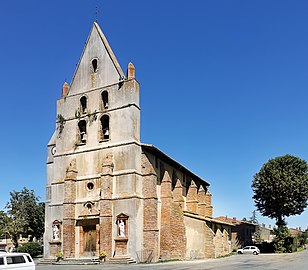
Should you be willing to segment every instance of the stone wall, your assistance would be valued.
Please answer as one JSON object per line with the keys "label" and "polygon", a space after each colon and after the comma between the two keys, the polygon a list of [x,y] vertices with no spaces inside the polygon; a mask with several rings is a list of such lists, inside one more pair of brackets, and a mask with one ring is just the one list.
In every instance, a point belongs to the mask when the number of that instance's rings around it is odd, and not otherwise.
{"label": "stone wall", "polygon": [[215,233],[211,228],[213,223],[208,219],[188,213],[185,213],[184,221],[185,221],[187,243],[186,250],[186,259],[216,258],[230,253],[231,249],[228,232],[224,228],[222,232],[219,228]]}
{"label": "stone wall", "polygon": [[184,219],[186,231],[187,244],[186,247],[186,253],[185,258],[188,259],[200,259],[205,258],[206,242],[207,241],[206,234],[206,224],[205,222],[201,220],[195,219],[185,216]]}
{"label": "stone wall", "polygon": [[215,258],[227,255],[227,254],[231,253],[231,243],[229,240],[229,235],[227,231],[223,229],[223,233],[220,229],[218,229],[215,234],[214,239]]}
{"label": "stone wall", "polygon": [[215,253],[216,255],[215,248],[215,234],[210,227],[206,223],[205,230],[205,258],[215,258]]}

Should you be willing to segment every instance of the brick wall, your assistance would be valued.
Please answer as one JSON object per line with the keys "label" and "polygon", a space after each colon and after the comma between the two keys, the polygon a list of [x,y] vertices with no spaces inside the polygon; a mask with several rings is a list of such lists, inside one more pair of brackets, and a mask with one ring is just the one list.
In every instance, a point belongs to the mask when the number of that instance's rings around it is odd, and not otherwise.
{"label": "brick wall", "polygon": [[201,185],[199,189],[197,197],[198,199],[198,204],[197,213],[202,216],[206,216],[206,198],[205,191],[202,185]]}
{"label": "brick wall", "polygon": [[77,176],[76,161],[74,158],[67,169],[66,177],[64,184],[64,195],[65,193],[63,208],[63,253],[65,258],[71,258],[75,257],[75,211],[76,189],[76,180]]}
{"label": "brick wall", "polygon": [[205,216],[209,217],[213,217],[213,213],[212,200],[212,195],[207,189],[206,196],[206,201],[205,199],[206,206],[206,211]]}
{"label": "brick wall", "polygon": [[192,180],[188,190],[186,204],[186,210],[189,212],[193,213],[197,213],[198,204],[197,195],[197,187],[194,181]]}
{"label": "brick wall", "polygon": [[161,205],[162,203],[161,212],[161,217],[160,240],[160,257],[162,260],[166,260],[171,259],[171,254],[170,250],[172,245],[173,238],[172,240],[171,225],[171,209],[172,199],[171,184],[171,180],[168,171],[165,171],[161,185]]}
{"label": "brick wall", "polygon": [[63,253],[65,258],[71,258],[75,257],[75,220],[65,219],[63,221]]}
{"label": "brick wall", "polygon": [[215,257],[219,257],[224,255],[224,241],[222,232],[218,229],[216,232],[214,239],[215,251]]}
{"label": "brick wall", "polygon": [[170,247],[170,252],[171,256],[170,259],[178,259],[182,260],[185,259],[186,245],[185,227],[184,222],[184,216],[182,207],[180,203],[178,202],[173,202],[171,206],[171,220],[170,224],[171,228],[171,234],[172,242]]}
{"label": "brick wall", "polygon": [[174,192],[176,196],[174,200],[173,195],[171,191],[172,186],[170,177],[168,172],[166,170],[161,184],[161,201],[162,205],[161,209],[161,222],[160,245],[160,256],[162,260],[179,259],[185,259],[186,244],[185,227],[184,223],[183,204],[183,198],[181,198],[181,190],[180,192],[181,184],[178,179]]}
{"label": "brick wall", "polygon": [[223,237],[224,253],[223,255],[229,254],[232,250],[231,249],[231,242],[229,242],[229,235],[227,231],[225,230],[223,230]]}
{"label": "brick wall", "polygon": [[210,258],[215,258],[229,254],[231,251],[231,247],[229,244],[229,235],[227,231],[228,230],[223,229],[223,232],[219,229],[216,230],[216,234],[209,226],[209,224],[207,224],[205,230],[206,237],[205,238],[205,257]]}
{"label": "brick wall", "polygon": [[150,255],[153,262],[157,262],[159,257],[159,241],[158,218],[158,212],[157,185],[157,176],[155,171],[152,165],[147,156],[143,152],[141,161],[142,163],[143,185],[142,190],[144,198],[143,237],[143,250],[141,255],[143,260],[147,260]]}
{"label": "brick wall", "polygon": [[211,228],[207,225],[205,227],[205,257],[208,258],[215,258],[215,248],[214,239],[215,235]]}
{"label": "brick wall", "polygon": [[180,180],[178,179],[177,179],[175,187],[173,191],[173,201],[179,203],[179,205],[180,205],[183,210],[184,208],[184,203],[183,190],[183,186]]}
{"label": "brick wall", "polygon": [[171,248],[171,253],[172,259],[185,259],[186,245],[185,225],[184,222],[184,215],[183,211],[184,209],[183,186],[179,178],[176,181],[175,187],[173,191],[173,201],[171,209],[171,230],[173,241]]}
{"label": "brick wall", "polygon": [[101,252],[103,251],[107,253],[107,261],[108,257],[112,257],[112,245],[113,241],[112,234],[112,220],[113,216],[112,209],[112,196],[113,182],[112,178],[113,170],[112,160],[113,155],[110,153],[105,156],[102,167],[101,182],[101,196],[99,205],[100,209],[100,216],[99,227],[100,225],[99,234],[99,251]]}

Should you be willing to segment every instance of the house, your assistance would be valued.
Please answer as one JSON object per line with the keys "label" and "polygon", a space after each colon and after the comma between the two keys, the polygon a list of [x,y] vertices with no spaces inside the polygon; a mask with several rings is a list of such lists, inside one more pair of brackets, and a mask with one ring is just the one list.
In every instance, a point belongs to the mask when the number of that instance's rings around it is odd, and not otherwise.
{"label": "house", "polygon": [[62,252],[65,259],[97,257],[101,252],[107,253],[107,260],[136,262],[178,259],[214,257],[225,255],[231,251],[231,224],[212,218],[212,196],[209,190],[209,183],[153,145],[140,142],[140,86],[135,77],[135,66],[129,62],[125,75],[99,25],[95,21],[90,33],[70,85],[65,81],[62,90],[62,96],[57,102],[57,111],[56,128],[48,144],[44,252],[44,258],[54,258],[58,252]]}
{"label": "house", "polygon": [[[2,250],[7,251],[7,252],[11,250],[16,249],[15,244],[9,235],[6,234],[1,236],[5,238],[0,238],[0,250]],[[17,241],[18,241],[18,246],[22,246],[24,244],[28,243],[30,240],[32,236],[30,235],[27,236],[29,237],[26,237],[21,234],[20,235]],[[35,238],[31,240],[34,242],[40,242]]]}
{"label": "house", "polygon": [[289,228],[289,232],[292,237],[297,237],[303,234],[304,233],[303,229],[302,231],[300,227],[298,228]]}
{"label": "house", "polygon": [[248,245],[253,245],[254,243],[254,235],[256,231],[256,227],[257,225],[247,221],[241,220],[237,220],[236,217],[230,218],[226,216],[220,216],[214,219],[221,221],[234,225],[232,228],[232,239],[231,243],[232,247],[233,250],[239,248],[237,247],[242,247]]}
{"label": "house", "polygon": [[263,224],[259,225],[260,234],[260,238],[262,241],[270,243],[273,240],[274,236],[273,230],[270,225],[269,225],[268,229],[265,225],[266,224]]}

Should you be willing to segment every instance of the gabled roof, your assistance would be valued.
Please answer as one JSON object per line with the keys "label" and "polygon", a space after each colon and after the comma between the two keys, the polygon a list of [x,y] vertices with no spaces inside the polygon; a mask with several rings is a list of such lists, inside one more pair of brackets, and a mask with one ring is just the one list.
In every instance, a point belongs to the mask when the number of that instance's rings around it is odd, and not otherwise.
{"label": "gabled roof", "polygon": [[[69,91],[68,95],[73,91],[78,91],[78,88],[88,88],[84,85],[80,86],[80,78],[84,78],[85,74],[85,70],[83,62],[84,57],[87,61],[90,54],[93,58],[99,55],[91,55],[95,52],[99,54],[99,51],[103,55],[107,56],[104,61],[104,66],[109,65],[107,66],[113,69],[112,74],[113,80],[112,82],[108,82],[109,84],[116,83],[121,80],[125,78],[124,73],[111,48],[103,32],[98,24],[94,22],[84,47],[72,79],[71,83],[71,87]],[[76,84],[77,82],[77,90],[75,90]],[[98,43],[93,43],[94,41]],[[110,74],[110,72],[107,73]]]}
{"label": "gabled roof", "polygon": [[48,146],[51,146],[56,144],[56,135],[57,137],[56,132],[55,130],[51,138],[48,143]]}
{"label": "gabled roof", "polygon": [[199,181],[199,182],[204,184],[207,188],[210,184],[207,181],[198,176],[176,161],[154,146],[155,145],[147,144],[141,144],[142,148],[146,151],[149,152],[158,157],[163,161],[164,161],[180,171],[191,177],[194,182]]}
{"label": "gabled roof", "polygon": [[94,22],[93,27],[93,28],[95,27],[99,34],[102,40],[109,55],[112,60],[113,63],[118,72],[120,77],[122,78],[125,77],[125,76],[122,69],[117,60],[106,38],[101,29],[97,23],[98,22]]}

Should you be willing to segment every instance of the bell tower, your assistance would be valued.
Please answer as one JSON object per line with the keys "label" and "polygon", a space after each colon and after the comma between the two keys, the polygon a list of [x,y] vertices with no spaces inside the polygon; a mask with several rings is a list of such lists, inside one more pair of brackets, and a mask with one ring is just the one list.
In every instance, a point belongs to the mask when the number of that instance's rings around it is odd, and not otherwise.
{"label": "bell tower", "polygon": [[[65,83],[62,89],[62,96],[57,102],[56,130],[48,144],[47,175],[47,188],[45,234],[45,257],[54,257],[56,252],[62,252],[65,258],[80,258],[98,256],[103,250],[109,257],[118,252],[134,258],[137,251],[142,249],[142,235],[137,231],[142,231],[143,215],[141,164],[139,84],[135,78],[135,67],[129,62],[126,78],[110,46],[99,25],[95,22],[92,27],[72,80],[71,84]],[[56,221],[61,233],[55,242],[52,227]],[[125,233],[119,234],[119,224],[125,224]],[[125,250],[120,246],[123,242],[123,234],[127,240]],[[74,177],[68,177],[73,170]]]}

